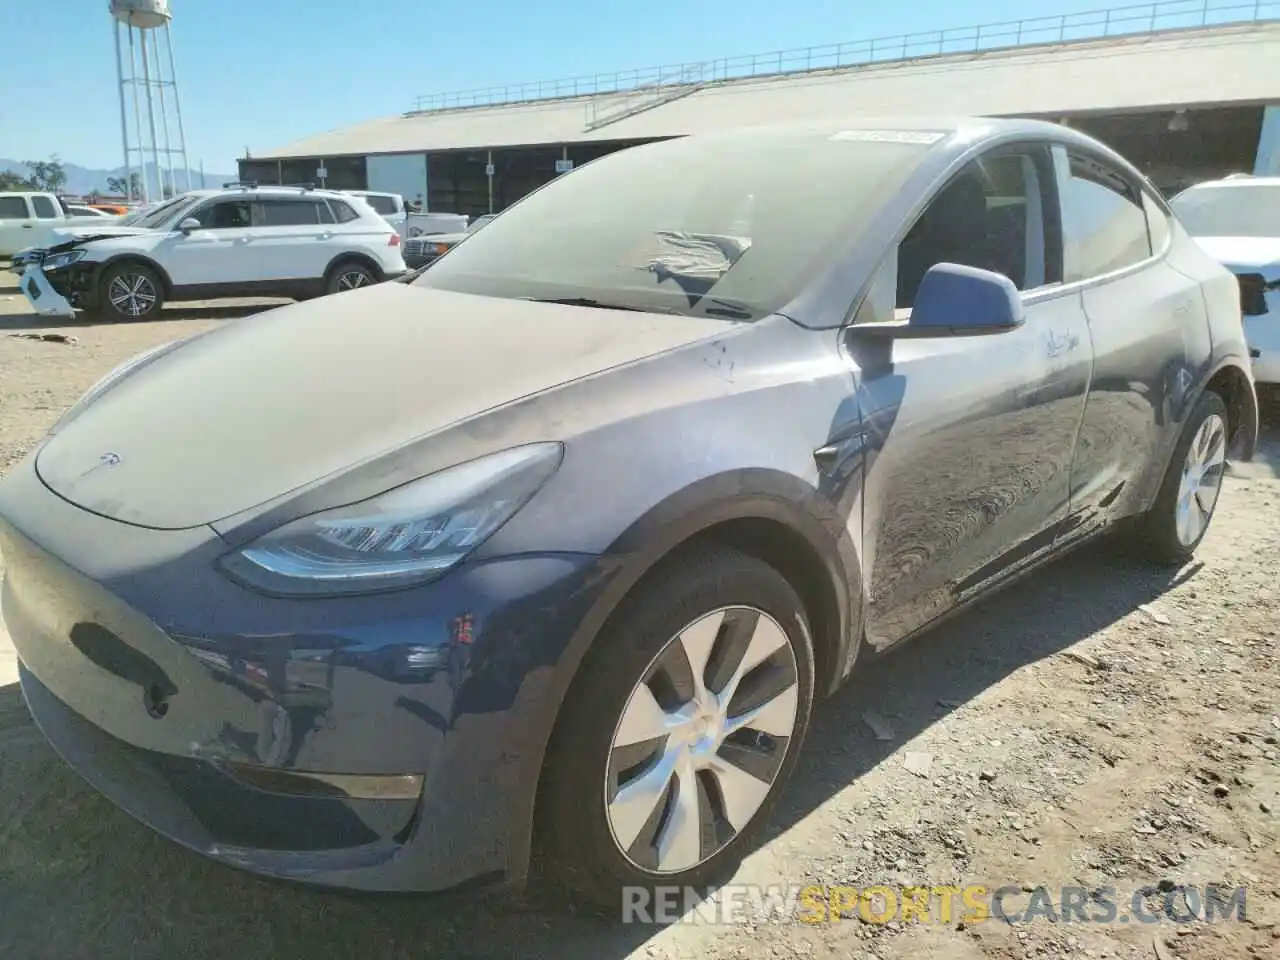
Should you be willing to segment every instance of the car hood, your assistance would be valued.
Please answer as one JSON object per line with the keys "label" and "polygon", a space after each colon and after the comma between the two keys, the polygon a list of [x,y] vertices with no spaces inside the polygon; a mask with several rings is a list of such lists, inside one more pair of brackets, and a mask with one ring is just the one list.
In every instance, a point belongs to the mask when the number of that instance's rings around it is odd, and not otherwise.
{"label": "car hood", "polygon": [[1214,258],[1235,273],[1261,273],[1268,282],[1280,280],[1280,237],[1196,237],[1196,242]]}
{"label": "car hood", "polygon": [[87,217],[84,223],[73,227],[57,228],[51,232],[55,242],[65,243],[71,241],[84,242],[90,239],[100,239],[157,233],[154,229],[130,226],[113,225],[110,220],[94,222]]}
{"label": "car hood", "polygon": [[38,452],[35,467],[46,485],[64,498],[100,515],[151,528],[183,529],[227,518],[479,414],[571,381],[724,332],[724,321],[470,296],[397,284],[385,284],[284,307],[235,322],[142,365],[61,428]]}

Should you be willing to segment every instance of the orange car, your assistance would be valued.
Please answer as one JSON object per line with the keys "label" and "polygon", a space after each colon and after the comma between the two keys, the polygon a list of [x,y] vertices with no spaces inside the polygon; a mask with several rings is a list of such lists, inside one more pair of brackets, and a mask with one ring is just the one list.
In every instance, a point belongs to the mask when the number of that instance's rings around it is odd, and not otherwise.
{"label": "orange car", "polygon": [[114,215],[121,216],[128,214],[132,208],[125,205],[115,204],[96,203],[87,205],[94,208]]}

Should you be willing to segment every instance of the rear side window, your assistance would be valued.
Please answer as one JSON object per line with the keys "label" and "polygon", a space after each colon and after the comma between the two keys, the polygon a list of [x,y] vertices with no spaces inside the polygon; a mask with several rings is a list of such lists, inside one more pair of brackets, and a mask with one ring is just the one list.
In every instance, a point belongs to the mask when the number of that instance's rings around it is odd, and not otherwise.
{"label": "rear side window", "polygon": [[263,226],[315,225],[322,222],[320,212],[321,204],[312,200],[278,200],[268,199],[260,201],[260,207]]}
{"label": "rear side window", "polygon": [[0,219],[25,219],[29,217],[25,199],[19,196],[0,196]]}
{"label": "rear side window", "polygon": [[350,205],[342,201],[330,198],[328,202],[334,214],[337,223],[346,223],[358,219],[358,215]]}
{"label": "rear side window", "polygon": [[61,216],[57,208],[50,198],[43,196],[34,196],[30,198],[37,218],[44,219],[56,219]]}
{"label": "rear side window", "polygon": [[1063,202],[1069,238],[1075,249],[1074,280],[1089,279],[1134,265],[1151,256],[1151,245],[1141,192],[1123,175],[1105,164],[1085,156],[1070,154],[1070,172]]}
{"label": "rear side window", "polygon": [[389,215],[398,213],[397,205],[394,198],[389,196],[371,195],[366,195],[363,199],[380,215]]}

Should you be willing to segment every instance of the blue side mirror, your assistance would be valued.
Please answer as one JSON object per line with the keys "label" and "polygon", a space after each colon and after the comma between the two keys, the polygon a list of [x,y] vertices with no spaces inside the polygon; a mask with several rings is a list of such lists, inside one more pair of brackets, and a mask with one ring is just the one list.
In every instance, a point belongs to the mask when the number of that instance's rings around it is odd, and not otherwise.
{"label": "blue side mirror", "polygon": [[917,290],[908,323],[886,322],[857,324],[848,328],[850,335],[876,338],[932,338],[997,334],[1017,329],[1025,322],[1019,291],[1013,282],[1002,274],[954,263],[937,263],[926,272]]}
{"label": "blue side mirror", "polygon": [[1017,288],[1009,278],[1001,274],[968,266],[950,263],[938,263],[927,271],[917,291],[908,326],[922,331],[921,335],[979,335],[1006,332],[1021,326],[1024,321],[1021,299]]}

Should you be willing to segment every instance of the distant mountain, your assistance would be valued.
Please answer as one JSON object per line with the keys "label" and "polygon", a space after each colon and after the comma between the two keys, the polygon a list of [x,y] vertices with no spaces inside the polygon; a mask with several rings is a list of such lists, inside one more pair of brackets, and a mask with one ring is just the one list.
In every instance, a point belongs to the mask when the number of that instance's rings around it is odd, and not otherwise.
{"label": "distant mountain", "polygon": [[[64,161],[63,167],[67,175],[67,182],[63,190],[70,195],[84,195],[96,190],[102,193],[109,193],[107,182],[110,177],[124,178],[126,174],[125,168],[103,169],[86,168]],[[220,187],[223,183],[236,180],[239,175],[234,173],[206,173],[202,183],[199,170],[190,171],[192,189]],[[0,171],[10,170],[25,177],[31,172],[25,165],[17,161],[0,158]],[[174,170],[179,192],[187,188],[186,170]],[[147,170],[151,183],[155,183],[154,164],[147,164]]]}

